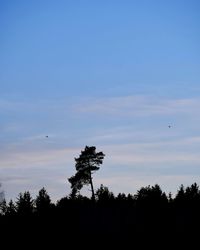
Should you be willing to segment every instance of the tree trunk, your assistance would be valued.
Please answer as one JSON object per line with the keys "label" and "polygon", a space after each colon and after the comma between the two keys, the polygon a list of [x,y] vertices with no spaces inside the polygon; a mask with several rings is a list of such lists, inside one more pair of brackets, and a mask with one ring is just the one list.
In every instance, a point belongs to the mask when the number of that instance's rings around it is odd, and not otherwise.
{"label": "tree trunk", "polygon": [[90,170],[90,181],[92,194],[92,200],[95,200],[94,188],[93,185],[91,172]]}

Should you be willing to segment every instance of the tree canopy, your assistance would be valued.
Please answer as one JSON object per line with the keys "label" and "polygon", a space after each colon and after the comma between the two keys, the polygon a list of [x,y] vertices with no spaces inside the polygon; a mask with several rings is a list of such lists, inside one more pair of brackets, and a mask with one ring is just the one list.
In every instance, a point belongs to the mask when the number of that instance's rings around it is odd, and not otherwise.
{"label": "tree canopy", "polygon": [[75,166],[77,173],[68,179],[69,183],[70,182],[72,190],[72,196],[75,196],[80,189],[85,185],[91,185],[92,196],[93,200],[95,197],[92,179],[92,175],[95,171],[99,170],[99,165],[103,163],[104,156],[105,156],[103,152],[96,152],[96,147],[92,146],[90,146],[92,147],[86,146],[84,150],[81,153],[78,158],[75,158],[75,162],[76,162]]}

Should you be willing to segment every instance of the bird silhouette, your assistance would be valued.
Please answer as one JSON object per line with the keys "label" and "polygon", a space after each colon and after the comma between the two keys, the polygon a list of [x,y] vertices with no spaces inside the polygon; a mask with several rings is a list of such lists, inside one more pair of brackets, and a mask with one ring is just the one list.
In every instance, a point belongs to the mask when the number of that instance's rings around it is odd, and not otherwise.
{"label": "bird silhouette", "polygon": [[46,135],[46,138],[48,138],[48,135]]}

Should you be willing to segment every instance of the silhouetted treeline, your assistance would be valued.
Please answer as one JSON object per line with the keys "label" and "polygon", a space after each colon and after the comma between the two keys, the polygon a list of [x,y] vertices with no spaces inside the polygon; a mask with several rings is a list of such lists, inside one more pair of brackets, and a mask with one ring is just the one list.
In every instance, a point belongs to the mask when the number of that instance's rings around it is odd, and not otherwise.
{"label": "silhouetted treeline", "polygon": [[60,239],[66,239],[70,240],[74,236],[79,239],[90,238],[90,240],[100,237],[116,241],[128,239],[138,240],[140,238],[144,238],[151,236],[150,239],[163,237],[167,235],[171,235],[171,237],[187,237],[189,234],[194,236],[200,232],[200,191],[198,185],[195,183],[185,188],[182,184],[174,197],[170,194],[166,195],[161,189],[159,185],[143,187],[137,191],[135,195],[120,193],[116,196],[106,187],[101,185],[95,194],[95,200],[81,195],[73,196],[67,196],[59,200],[55,204],[51,202],[51,199],[46,190],[42,188],[35,199],[32,198],[29,192],[20,193],[15,202],[11,200],[7,202],[4,200],[1,204],[0,227],[2,231],[7,230],[8,234],[16,230],[27,236],[37,234],[37,237],[41,237],[46,234],[50,237],[60,237]]}

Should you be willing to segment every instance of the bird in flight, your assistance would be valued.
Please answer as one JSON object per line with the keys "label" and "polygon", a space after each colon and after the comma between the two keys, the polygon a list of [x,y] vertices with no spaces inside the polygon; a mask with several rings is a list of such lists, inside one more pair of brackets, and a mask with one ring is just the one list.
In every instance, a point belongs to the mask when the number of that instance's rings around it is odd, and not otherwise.
{"label": "bird in flight", "polygon": [[171,125],[168,125],[168,128],[171,128]]}
{"label": "bird in flight", "polygon": [[46,135],[46,138],[48,138],[48,135]]}

